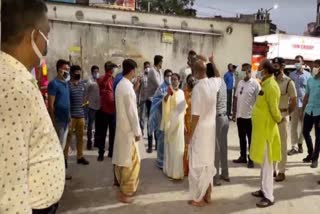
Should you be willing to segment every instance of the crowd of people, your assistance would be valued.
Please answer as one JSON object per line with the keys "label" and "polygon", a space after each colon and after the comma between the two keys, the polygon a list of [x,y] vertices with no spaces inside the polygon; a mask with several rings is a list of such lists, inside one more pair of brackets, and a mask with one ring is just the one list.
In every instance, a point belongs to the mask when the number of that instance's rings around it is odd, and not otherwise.
{"label": "crowd of people", "polygon": [[[110,61],[105,63],[103,76],[98,66],[92,66],[88,83],[83,82],[83,69],[77,65],[71,65],[68,61],[61,59],[56,62],[56,77],[49,83],[48,90],[49,97],[48,112],[35,80],[29,71],[43,59],[47,52],[49,41],[48,36],[50,29],[45,2],[38,0],[31,0],[27,4],[14,0],[5,0],[2,4],[2,29],[0,63],[1,76],[0,81],[0,193],[0,213],[55,213],[64,189],[65,181],[73,178],[65,173],[73,135],[76,135],[77,164],[88,165],[89,161],[84,156],[84,132],[87,125],[87,149],[99,148],[97,161],[104,161],[106,138],[108,133],[108,157],[112,158],[114,183],[119,189],[118,201],[125,203],[132,203],[139,184],[139,177],[141,166],[141,147],[144,133],[148,139],[146,151],[152,153],[153,149],[157,150],[156,164],[169,179],[181,180],[188,176],[191,199],[188,203],[193,206],[200,207],[210,204],[212,187],[222,185],[221,181],[230,182],[228,163],[228,133],[230,120],[237,123],[239,137],[240,157],[232,162],[239,164],[247,164],[247,168],[254,168],[256,163],[261,165],[261,189],[251,194],[261,199],[256,206],[263,208],[274,205],[273,182],[280,182],[285,180],[287,156],[303,153],[302,143],[305,139],[309,154],[302,161],[310,164],[312,168],[317,168],[320,148],[320,60],[315,60],[312,74],[304,70],[303,56],[296,56],[296,70],[286,76],[284,72],[285,60],[279,57],[272,60],[263,60],[260,65],[258,78],[253,77],[250,64],[244,63],[240,71],[236,73],[237,66],[229,63],[227,73],[222,77],[216,66],[213,56],[207,58],[190,50],[187,59],[187,67],[178,73],[171,70],[162,68],[164,57],[159,55],[154,56],[153,65],[145,61],[143,73],[139,74],[137,63],[131,59],[125,59],[122,63],[120,73],[116,74],[116,70],[119,66]],[[290,122],[292,149],[287,152],[288,126]],[[310,133],[315,128],[315,148]],[[19,23],[28,16],[25,26]]]}

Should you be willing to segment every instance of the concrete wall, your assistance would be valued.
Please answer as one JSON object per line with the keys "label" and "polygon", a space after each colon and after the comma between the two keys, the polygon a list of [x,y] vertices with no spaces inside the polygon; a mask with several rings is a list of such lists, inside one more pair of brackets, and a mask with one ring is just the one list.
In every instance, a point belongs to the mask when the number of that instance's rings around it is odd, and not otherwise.
{"label": "concrete wall", "polygon": [[[120,64],[124,58],[134,58],[141,66],[145,60],[152,61],[155,54],[160,54],[164,56],[164,68],[169,68],[178,73],[186,64],[186,58],[188,51],[192,49],[199,53],[209,56],[213,51],[219,68],[224,71],[228,63],[238,64],[251,61],[252,45],[252,26],[249,24],[243,24],[221,21],[170,16],[111,10],[101,9],[86,7],[57,4],[48,4],[49,8],[49,17],[51,20],[50,45],[48,59],[48,63],[50,71],[54,70],[55,61],[59,58],[69,59],[70,55],[73,62],[79,64],[82,62],[85,72],[89,70],[92,64],[96,64],[103,68],[104,61],[111,60]],[[166,24],[166,28],[181,30],[181,23],[184,22],[188,25],[183,27],[184,30],[194,31],[196,33],[189,33],[177,32],[173,33],[174,40],[173,43],[162,43],[162,36],[163,32],[159,30],[155,30],[128,28],[121,26],[115,26],[118,24],[124,24],[133,26],[132,20],[132,16],[138,17],[139,22],[135,22],[135,26],[154,27],[162,28]],[[78,46],[82,45],[82,58],[79,52],[75,52],[69,51],[70,47]],[[224,32],[228,26],[232,26],[234,32],[229,35]],[[83,16],[76,18],[75,13],[82,10]],[[221,36],[212,36],[213,32]],[[115,20],[111,17],[114,15],[117,17]],[[50,78],[55,72],[50,72]],[[162,19],[167,19],[165,24]]]}

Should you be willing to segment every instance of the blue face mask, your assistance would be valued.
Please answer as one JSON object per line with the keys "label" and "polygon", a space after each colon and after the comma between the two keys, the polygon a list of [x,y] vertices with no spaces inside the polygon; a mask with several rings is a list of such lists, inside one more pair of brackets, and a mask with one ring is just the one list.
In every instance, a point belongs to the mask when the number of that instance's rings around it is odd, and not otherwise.
{"label": "blue face mask", "polygon": [[165,77],[165,82],[169,85],[171,85],[171,77]]}

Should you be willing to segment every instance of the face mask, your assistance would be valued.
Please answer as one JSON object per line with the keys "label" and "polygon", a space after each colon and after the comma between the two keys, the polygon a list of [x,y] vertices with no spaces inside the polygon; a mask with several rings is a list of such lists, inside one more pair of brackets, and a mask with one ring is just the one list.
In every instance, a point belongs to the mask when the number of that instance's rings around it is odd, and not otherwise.
{"label": "face mask", "polygon": [[296,63],[295,66],[297,70],[301,70],[302,66],[302,64],[300,63]]}
{"label": "face mask", "polygon": [[280,69],[274,69],[275,72],[274,73],[275,76],[279,76],[281,73]]}
{"label": "face mask", "polygon": [[136,82],[136,78],[134,78],[131,80],[132,84],[135,84]]}
{"label": "face mask", "polygon": [[73,79],[76,80],[80,80],[81,76],[80,74],[74,74]]}
{"label": "face mask", "polygon": [[93,77],[95,80],[99,79],[100,75],[99,73],[95,73],[93,76]]}
{"label": "face mask", "polygon": [[[33,30],[31,34],[31,43],[33,50],[40,60],[40,65],[42,65],[45,59],[45,58],[37,46],[34,40],[34,34],[35,30]],[[46,46],[46,50],[48,49],[49,45],[49,41],[43,33],[39,30],[40,35],[41,35],[46,42],[47,43]],[[47,53],[43,54],[46,55],[46,54]]]}
{"label": "face mask", "polygon": [[165,82],[169,85],[171,85],[171,77],[165,77]]}
{"label": "face mask", "polygon": [[313,68],[312,74],[314,75],[312,76],[317,76],[320,72],[320,68]]}
{"label": "face mask", "polygon": [[65,71],[64,70],[63,77],[66,81],[68,78],[70,78],[69,72]]}

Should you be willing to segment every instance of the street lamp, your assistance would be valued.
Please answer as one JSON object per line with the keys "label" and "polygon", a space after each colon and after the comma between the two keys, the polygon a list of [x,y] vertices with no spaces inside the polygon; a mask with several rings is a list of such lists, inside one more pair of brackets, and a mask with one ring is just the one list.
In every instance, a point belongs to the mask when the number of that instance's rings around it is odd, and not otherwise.
{"label": "street lamp", "polygon": [[279,6],[278,4],[273,4],[275,5],[271,8],[266,10],[265,13],[265,33],[267,36],[267,22],[269,19],[269,12],[272,10],[276,10],[280,7]]}

